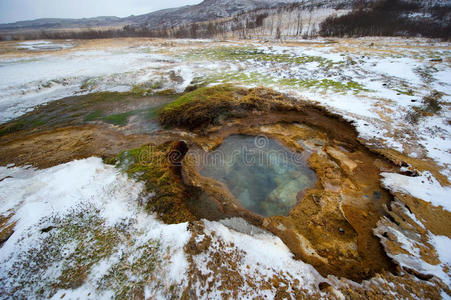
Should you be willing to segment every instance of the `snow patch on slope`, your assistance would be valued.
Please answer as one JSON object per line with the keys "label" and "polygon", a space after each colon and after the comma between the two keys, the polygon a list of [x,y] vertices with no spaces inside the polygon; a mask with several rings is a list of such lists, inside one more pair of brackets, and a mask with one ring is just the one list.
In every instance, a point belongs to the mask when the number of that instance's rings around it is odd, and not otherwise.
{"label": "snow patch on slope", "polygon": [[451,187],[448,186],[444,187],[439,183],[431,173],[427,172],[423,172],[422,176],[412,177],[394,173],[382,173],[383,178],[382,183],[386,187],[394,192],[399,192],[412,195],[413,196],[429,202],[435,206],[442,206],[445,210],[451,211]]}
{"label": "snow patch on slope", "polygon": [[[55,296],[67,295],[71,298],[89,295],[109,298],[111,290],[96,290],[102,277],[107,276],[119,258],[125,257],[130,261],[137,260],[142,247],[150,243],[156,244],[154,256],[166,255],[170,257],[161,264],[161,280],[169,284],[176,282],[183,285],[187,262],[184,256],[183,247],[190,235],[187,229],[187,224],[165,225],[138,207],[140,195],[143,190],[143,184],[129,179],[111,166],[104,165],[100,158],[90,158],[42,170],[36,170],[29,168],[0,168],[0,178],[5,178],[0,184],[0,214],[5,215],[14,214],[9,223],[16,222],[13,234],[0,249],[0,280],[4,297],[33,297],[43,288],[46,296],[52,296],[51,284],[58,281],[66,265],[74,263],[81,250],[76,248],[78,239],[55,250],[51,247],[58,247],[58,240],[50,239],[54,245],[45,244],[48,239],[71,226],[81,224],[86,232],[86,247],[91,247],[88,242],[92,240],[93,229],[105,231],[106,238],[112,229],[114,234],[132,234],[127,243],[114,245],[112,254],[93,266],[85,283],[77,289],[57,291]],[[28,265],[42,264],[37,273],[28,273]],[[44,261],[34,259],[36,251],[42,253]],[[25,283],[25,287],[17,290],[17,284]],[[91,220],[102,219],[101,226]],[[56,262],[49,253],[61,258]],[[137,272],[134,277],[143,275]],[[49,228],[49,233],[42,229]]]}

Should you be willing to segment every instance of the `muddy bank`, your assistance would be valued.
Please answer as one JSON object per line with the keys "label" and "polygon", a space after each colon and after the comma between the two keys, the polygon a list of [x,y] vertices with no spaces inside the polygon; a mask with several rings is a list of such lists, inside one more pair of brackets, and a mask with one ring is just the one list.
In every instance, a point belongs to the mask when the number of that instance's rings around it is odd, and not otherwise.
{"label": "muddy bank", "polygon": [[94,156],[106,158],[115,156],[122,151],[140,146],[151,141],[150,137],[146,135],[125,135],[115,130],[103,126],[93,125],[65,127],[30,135],[25,134],[21,135],[17,134],[10,136],[4,141],[0,141],[0,165],[6,165],[13,163],[18,166],[29,165],[39,168],[47,168],[78,159],[88,158]]}

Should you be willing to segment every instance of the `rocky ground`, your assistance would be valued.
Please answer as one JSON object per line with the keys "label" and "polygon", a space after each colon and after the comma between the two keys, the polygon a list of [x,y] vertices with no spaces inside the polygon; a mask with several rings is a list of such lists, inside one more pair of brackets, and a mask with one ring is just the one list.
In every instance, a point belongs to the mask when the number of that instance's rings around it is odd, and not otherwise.
{"label": "rocky ground", "polygon": [[[450,106],[450,44],[422,39],[374,38],[370,39],[289,41],[282,43],[256,42],[125,39],[94,41],[58,41],[55,47],[42,42],[23,44],[8,42],[0,44],[0,202],[0,297],[91,298],[265,298],[451,298],[450,215],[451,137]],[[304,192],[293,192],[291,180],[298,184],[301,176],[282,176],[266,204],[289,198],[295,205],[287,214],[265,217],[246,208],[234,194],[234,187],[205,176],[197,159],[219,148],[229,137],[239,135],[273,141],[301,160],[316,174],[316,183]],[[232,185],[240,185],[252,173],[246,173]]]}

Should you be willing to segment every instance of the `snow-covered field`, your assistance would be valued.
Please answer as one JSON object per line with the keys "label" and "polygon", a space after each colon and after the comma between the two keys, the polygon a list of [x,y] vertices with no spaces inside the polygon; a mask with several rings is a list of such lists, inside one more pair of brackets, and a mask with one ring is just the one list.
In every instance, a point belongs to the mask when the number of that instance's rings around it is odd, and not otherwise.
{"label": "snow-covered field", "polygon": [[[15,212],[11,222],[17,222],[14,233],[0,249],[0,298],[37,298],[50,296],[59,300],[63,295],[68,299],[110,299],[114,294],[127,298],[132,295],[134,286],[144,286],[147,296],[160,298],[180,294],[188,284],[188,264],[183,248],[190,238],[186,223],[174,225],[166,225],[144,211],[138,204],[142,199],[143,184],[132,181],[111,166],[104,165],[100,158],[90,158],[38,171],[31,168],[0,167],[0,178],[8,178],[0,182],[0,215],[6,215]],[[253,234],[242,233],[228,228],[220,223],[205,221],[208,235],[214,231],[218,239],[226,243],[235,243],[237,249],[245,251],[245,256],[241,258],[239,272],[247,275],[260,274],[263,281],[276,274],[285,272],[300,280],[298,286],[312,287],[325,280],[310,266],[293,259],[292,254],[280,239],[260,230]],[[74,266],[87,269],[87,281],[75,289],[62,287],[48,288],[63,278],[67,269]],[[243,288],[243,294],[253,297],[257,295],[274,297],[274,291],[257,291],[248,286]],[[205,263],[210,254],[206,253],[196,258],[200,269],[208,276],[209,271]],[[70,232],[69,225],[85,228],[84,232]],[[79,265],[80,254],[88,257]],[[253,229],[243,221],[241,228]],[[145,247],[151,248],[152,253],[143,253]],[[127,285],[120,281],[122,275],[127,281]],[[112,245],[104,246],[102,238]],[[169,290],[169,286],[177,286],[175,290]],[[99,255],[95,251],[106,251]],[[199,286],[199,296],[203,289]],[[143,262],[141,255],[146,255]]]}
{"label": "snow-covered field", "polygon": [[[266,86],[321,105],[353,122],[365,143],[380,149],[394,149],[413,159],[430,160],[441,168],[438,173],[451,180],[451,47],[449,43],[421,39],[364,38],[344,40],[292,41],[286,43],[191,41],[133,40],[109,41],[106,46],[100,42],[54,44],[46,41],[18,43],[17,50],[0,56],[0,124],[24,114],[39,105],[65,97],[101,91],[128,91],[137,86],[153,86],[158,82],[158,89],[174,89],[181,92],[190,84],[206,82],[212,84],[229,82],[245,86]],[[180,296],[188,284],[188,269],[194,265],[208,277],[208,252],[197,256],[194,262],[188,263],[183,250],[190,237],[187,224],[165,225],[154,216],[146,214],[137,203],[143,201],[142,184],[133,181],[95,157],[42,170],[20,167],[0,167],[0,215],[14,214],[9,223],[17,222],[14,233],[0,249],[0,298],[38,298],[52,296],[56,298],[110,298],[113,293],[131,297],[134,288],[145,288],[146,296],[159,298],[174,295]],[[250,234],[237,231],[221,223],[205,221],[205,233],[214,233],[214,241],[223,243],[235,251],[243,251],[238,272],[246,279],[256,273],[267,279],[285,272],[287,277],[298,279],[294,285],[320,293],[318,283],[330,281],[319,275],[314,268],[294,259],[286,246],[276,237],[264,232]],[[451,188],[427,171],[417,177],[383,173],[383,184],[392,191],[409,194],[451,212]],[[450,237],[429,233],[442,264],[428,269],[449,286],[451,282],[441,267],[451,264],[449,253]],[[86,281],[76,289],[56,284],[62,276],[78,276],[65,272],[74,265],[86,266]],[[245,284],[236,297],[275,296],[275,290],[259,290]],[[111,245],[101,256],[91,255],[89,261],[81,261],[77,253],[82,247],[91,254],[105,247],[99,235],[108,237]],[[401,264],[420,271],[427,267],[424,262],[399,255],[393,258]],[[414,252],[414,246],[407,236],[398,231],[398,241],[404,245],[406,251]],[[73,223],[90,228],[82,235],[71,233],[66,224]],[[440,109],[429,107],[431,96]],[[205,299],[220,295],[204,293]],[[129,285],[123,286],[124,277],[129,279]],[[51,285],[54,290],[42,289]]]}
{"label": "snow-covered field", "polygon": [[[146,86],[158,83],[162,89],[174,88],[180,92],[195,79],[199,82],[234,82],[248,86],[264,85],[308,99],[339,113],[354,122],[362,138],[383,147],[393,148],[415,158],[430,157],[443,167],[442,173],[451,176],[451,125],[447,121],[450,117],[449,105],[451,92],[450,44],[418,39],[368,39],[340,40],[337,44],[320,40],[316,43],[278,44],[271,45],[255,43],[200,41],[191,41],[152,42],[144,40],[133,40],[129,43],[112,43],[105,47],[100,44],[80,45],[69,50],[21,55],[5,55],[0,57],[0,122],[5,122],[23,114],[37,105],[65,97],[99,91],[127,91],[138,85]],[[421,119],[415,124],[409,124],[407,118],[414,108],[422,105],[422,98],[429,95],[435,91],[442,93],[442,110],[436,115]],[[171,80],[171,70],[184,79],[180,82]]]}

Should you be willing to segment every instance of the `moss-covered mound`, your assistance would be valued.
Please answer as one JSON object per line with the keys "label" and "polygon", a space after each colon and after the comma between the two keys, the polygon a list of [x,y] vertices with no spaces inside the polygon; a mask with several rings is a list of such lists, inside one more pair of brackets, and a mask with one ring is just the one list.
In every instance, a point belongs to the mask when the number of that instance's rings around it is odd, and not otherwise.
{"label": "moss-covered mound", "polygon": [[295,111],[300,110],[300,106],[293,100],[288,98],[282,94],[276,92],[265,88],[254,88],[250,89],[240,88],[229,85],[219,85],[217,86],[200,88],[184,95],[162,109],[159,116],[159,120],[164,126],[171,127],[179,127],[186,128],[191,130],[219,124],[226,119],[247,116],[251,113],[262,112]]}

